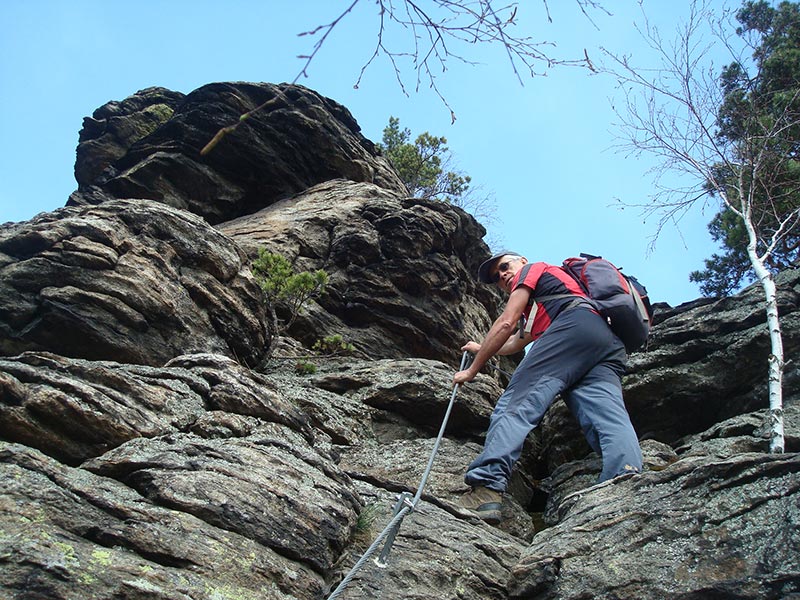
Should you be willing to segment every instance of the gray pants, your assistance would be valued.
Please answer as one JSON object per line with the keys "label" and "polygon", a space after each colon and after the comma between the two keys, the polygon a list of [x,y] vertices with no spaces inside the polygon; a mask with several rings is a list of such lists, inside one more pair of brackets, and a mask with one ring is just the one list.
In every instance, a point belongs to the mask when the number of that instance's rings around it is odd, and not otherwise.
{"label": "gray pants", "polygon": [[508,386],[499,399],[490,420],[483,451],[468,467],[464,482],[471,486],[484,486],[501,492],[505,490],[528,433],[537,426],[557,395],[564,391],[565,401],[576,418],[590,446],[602,456],[603,466],[599,481],[607,480],[622,474],[642,471],[642,457],[636,434],[624,405],[620,378],[624,371],[627,356],[622,342],[613,334],[604,319],[583,305],[561,313],[530,349],[515,371]]}

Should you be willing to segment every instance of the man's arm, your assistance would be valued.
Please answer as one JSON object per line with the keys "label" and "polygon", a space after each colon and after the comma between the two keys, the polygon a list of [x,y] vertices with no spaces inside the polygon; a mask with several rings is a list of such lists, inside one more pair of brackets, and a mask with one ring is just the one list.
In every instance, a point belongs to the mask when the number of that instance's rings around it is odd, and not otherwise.
{"label": "man's arm", "polygon": [[532,337],[530,333],[523,333],[523,337],[520,337],[519,332],[515,331],[509,338],[505,344],[496,352],[496,355],[501,355],[503,356],[515,354],[525,348],[528,344],[532,342]]}
{"label": "man's arm", "polygon": [[[524,349],[525,346],[532,342],[532,337],[530,333],[524,333],[521,338],[517,329],[510,335],[508,339],[503,345],[495,354],[503,356],[514,354]],[[470,341],[460,348],[465,351],[475,354],[481,349],[481,344],[474,341]]]}
{"label": "man's arm", "polygon": [[514,334],[519,318],[527,304],[530,297],[531,290],[523,285],[512,292],[503,312],[494,323],[484,339],[472,363],[468,369],[455,373],[454,384],[464,383],[472,380],[489,359],[495,355],[502,348],[506,350],[505,345],[511,342],[510,337]]}

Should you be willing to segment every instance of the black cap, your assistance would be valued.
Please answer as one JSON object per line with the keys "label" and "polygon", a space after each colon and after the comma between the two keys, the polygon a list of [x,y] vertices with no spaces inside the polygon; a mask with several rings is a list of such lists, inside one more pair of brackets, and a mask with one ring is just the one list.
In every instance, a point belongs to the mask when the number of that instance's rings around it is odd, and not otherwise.
{"label": "black cap", "polygon": [[478,278],[481,283],[494,283],[490,275],[491,269],[495,262],[507,255],[519,257],[523,255],[509,250],[501,250],[493,255],[493,256],[481,264],[478,270]]}

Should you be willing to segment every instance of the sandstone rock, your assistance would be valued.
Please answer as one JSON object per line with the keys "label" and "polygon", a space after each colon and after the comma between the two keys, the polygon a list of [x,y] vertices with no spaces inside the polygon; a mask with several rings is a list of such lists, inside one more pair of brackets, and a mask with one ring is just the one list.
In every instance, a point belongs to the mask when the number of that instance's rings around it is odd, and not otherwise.
{"label": "sandstone rock", "polygon": [[120,102],[112,101],[95,110],[91,117],[84,118],[76,152],[75,177],[80,187],[88,187],[111,165],[126,154],[135,143],[152,133],[172,117],[176,109],[184,98],[184,94],[157,87],[152,87],[140,91]]}
{"label": "sandstone rock", "polygon": [[174,368],[183,368],[195,376],[202,377],[209,387],[208,393],[204,400],[207,407],[219,412],[253,416],[267,421],[284,425],[302,434],[312,444],[314,440],[314,433],[308,422],[306,414],[293,403],[291,398],[265,377],[240,365],[228,357],[211,354],[181,355],[165,364],[170,371]]}
{"label": "sandstone rock", "polygon": [[96,456],[133,438],[176,432],[185,429],[204,412],[204,396],[208,396],[209,386],[202,378],[182,369],[157,369],[107,362],[98,362],[70,359],[47,353],[25,353],[19,357],[0,360],[0,433],[3,439],[26,444],[70,464],[76,465],[90,457]]}
{"label": "sandstone rock", "polygon": [[[434,439],[400,440],[361,444],[355,447],[343,448],[340,466],[351,478],[371,484],[385,490],[400,492],[405,491],[416,497],[436,443]],[[458,516],[469,519],[475,517],[458,506],[458,498],[468,490],[463,480],[467,466],[481,450],[477,444],[463,444],[445,438],[440,442],[420,500],[432,503]],[[529,540],[533,537],[534,529],[531,517],[510,493],[503,497],[503,521],[497,528],[521,540]]]}
{"label": "sandstone rock", "polygon": [[[153,437],[190,430],[209,410],[231,415],[247,415],[289,427],[310,442],[314,442],[314,434],[304,413],[282,395],[272,382],[223,356],[215,355],[195,355],[178,357],[162,368],[120,364],[112,362],[71,359],[48,353],[25,353],[18,357],[0,360],[0,431],[5,439],[27,444],[70,464],[77,464],[137,437]],[[257,427],[247,428],[247,435]]]}
{"label": "sandstone rock", "polygon": [[[624,382],[626,404],[633,416],[634,425],[640,436],[651,437],[670,443],[686,435],[700,433],[719,421],[768,406],[767,385],[767,360],[769,343],[762,290],[759,285],[752,285],[737,295],[675,313],[657,324],[654,330],[647,351],[633,355]],[[800,270],[785,271],[776,279],[783,334],[784,355],[788,360],[800,350],[800,314],[796,311],[800,303]],[[791,363],[787,367],[787,378],[794,377],[797,366]]]}
{"label": "sandstone rock", "polygon": [[[346,393],[365,404],[399,416],[419,430],[421,428],[434,434],[438,433],[453,392],[452,379],[456,369],[435,361],[415,359],[397,360],[383,360],[356,364],[352,368],[334,373],[321,374],[313,379],[314,386]],[[448,420],[447,431],[453,436],[478,438],[485,431],[494,401],[500,390],[496,383],[488,377],[479,376],[474,385],[460,386]],[[395,437],[403,438],[402,432]]]}
{"label": "sandstone rock", "polygon": [[572,495],[562,502],[560,523],[538,534],[511,572],[508,598],[629,598],[654,599],[684,597],[786,598],[800,592],[800,536],[798,503],[800,499],[800,455],[743,454],[724,460],[689,459],[678,461],[661,471],[654,471],[622,480],[614,480]]}
{"label": "sandstone rock", "polygon": [[289,400],[303,412],[318,431],[324,432],[334,444],[349,445],[358,445],[376,438],[375,410],[350,395],[332,392],[314,385],[312,377],[299,377],[293,373],[293,362],[284,362],[283,366],[272,372],[264,373],[264,378],[271,382],[280,392],[281,397]]}
{"label": "sandstone rock", "polygon": [[[253,259],[262,246],[289,259],[299,271],[323,269],[331,275],[327,293],[306,307],[289,333],[309,347],[323,337],[338,334],[372,358],[424,357],[459,365],[461,354],[460,347],[470,339],[480,339],[492,323],[483,304],[493,311],[499,309],[500,295],[496,289],[475,283],[475,270],[490,252],[481,239],[485,232],[468,213],[442,202],[403,199],[374,185],[337,180],[316,186],[299,195],[279,202],[259,212],[219,225],[221,231],[239,243]],[[506,371],[512,362],[504,361]]]}
{"label": "sandstone rock", "polygon": [[[768,419],[768,408],[730,418],[715,425],[704,432],[683,438],[675,443],[675,451],[682,458],[701,456],[718,459],[727,458],[743,453],[768,452],[770,443],[770,431]],[[783,414],[786,448],[790,451],[797,451],[800,447],[800,404],[794,396],[785,399]]]}
{"label": "sandstone rock", "polygon": [[157,504],[189,513],[217,527],[237,533],[311,568],[321,574],[326,574],[345,547],[355,526],[359,500],[349,488],[350,482],[335,466],[308,446],[300,436],[279,425],[269,423],[247,438],[205,439],[188,434],[176,434],[155,439],[137,438],[83,464],[84,468],[100,475],[120,480]]}
{"label": "sandstone rock", "polygon": [[[602,469],[602,462],[600,457],[592,452],[585,458],[560,465],[545,480],[540,482],[541,487],[547,494],[542,520],[545,526],[552,526],[558,523],[562,516],[562,504],[565,498],[597,485],[598,476]],[[660,471],[677,461],[679,457],[671,447],[665,444],[651,440],[643,440],[641,444],[645,471]]]}
{"label": "sandstone rock", "polygon": [[248,364],[259,362],[269,338],[264,323],[263,295],[248,269],[245,257],[233,242],[194,215],[160,203],[128,200],[110,202],[94,207],[60,209],[25,222],[0,227],[0,354],[10,355],[29,350],[44,350],[75,357],[152,365],[159,365],[180,354],[199,352],[222,353]]}
{"label": "sandstone rock", "polygon": [[[416,510],[405,517],[387,559],[387,568],[379,568],[370,560],[353,578],[342,594],[341,598],[384,598],[394,600],[405,598],[461,598],[465,600],[507,599],[505,588],[510,569],[516,561],[523,547],[519,540],[476,519],[464,519],[428,502],[421,502]],[[396,498],[381,488],[360,482],[359,490],[371,511],[363,541],[353,547],[343,559],[340,567],[342,574],[346,573],[363,553],[367,546],[391,519]]]}
{"label": "sandstone rock", "polygon": [[[214,224],[250,213],[321,182],[341,177],[360,182],[370,182],[404,196],[407,189],[385,158],[381,157],[373,143],[362,136],[358,124],[345,107],[300,85],[233,82],[208,84],[183,97],[167,90],[149,88],[123,101],[106,104],[84,123],[76,166],[79,189],[71,195],[69,205],[93,204],[115,198],[147,198],[190,210]],[[271,104],[254,114],[204,156],[199,153],[221,128],[237,123],[241,115],[266,102]]]}
{"label": "sandstone rock", "polygon": [[116,598],[145,598],[166,600],[208,597],[273,598],[280,600],[321,598],[325,580],[303,561],[291,559],[243,535],[216,526],[187,512],[157,505],[121,483],[83,469],[66,466],[27,447],[0,441],[0,587],[3,597],[26,598],[109,600]]}

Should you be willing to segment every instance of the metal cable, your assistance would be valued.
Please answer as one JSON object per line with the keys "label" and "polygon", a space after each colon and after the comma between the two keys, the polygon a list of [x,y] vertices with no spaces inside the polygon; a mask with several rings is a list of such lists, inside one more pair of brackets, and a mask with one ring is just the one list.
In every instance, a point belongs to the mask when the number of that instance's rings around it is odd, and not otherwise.
{"label": "metal cable", "polygon": [[[416,494],[412,502],[413,506],[416,507],[433,466],[433,463],[445,431],[446,426],[455,401],[459,386],[459,384],[455,384],[452,393],[450,401],[447,408],[435,443],[426,469],[423,475]],[[462,356],[461,364],[459,370],[461,371],[467,368],[471,360],[471,355],[465,351]]]}
{"label": "metal cable", "polygon": [[339,596],[344,589],[350,582],[357,572],[375,551],[379,545],[389,534],[412,509],[410,506],[406,506],[399,512],[394,517],[387,525],[386,527],[352,568],[329,597],[328,600],[333,600]]}
{"label": "metal cable", "polygon": [[[407,513],[412,512],[416,507],[421,497],[425,485],[429,476],[457,395],[459,385],[455,384],[445,415],[425,471],[422,477],[416,494],[411,502],[406,497],[411,494],[405,493],[399,497],[395,510],[396,514],[367,550],[351,569],[327,600],[333,600],[338,597],[357,572],[374,552],[383,540],[391,535],[384,548],[377,564],[385,567],[385,560],[391,548],[395,535]],[[466,369],[471,361],[471,355],[467,352],[463,353],[459,371]]]}

